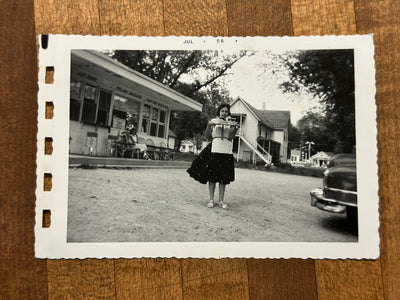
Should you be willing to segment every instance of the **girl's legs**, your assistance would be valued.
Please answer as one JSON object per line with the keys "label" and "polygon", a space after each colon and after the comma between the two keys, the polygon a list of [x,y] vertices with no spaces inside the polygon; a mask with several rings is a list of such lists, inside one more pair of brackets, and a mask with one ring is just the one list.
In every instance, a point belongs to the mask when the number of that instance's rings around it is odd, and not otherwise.
{"label": "girl's legs", "polygon": [[225,188],[225,184],[219,183],[219,202],[223,202],[224,200]]}
{"label": "girl's legs", "polygon": [[210,199],[208,204],[208,208],[209,206],[210,208],[214,206],[214,196],[216,184],[216,182],[209,182],[209,199]]}
{"label": "girl's legs", "polygon": [[226,205],[224,202],[225,186],[227,185],[220,183],[219,184],[219,202],[220,206],[224,209],[228,209],[227,203]]}

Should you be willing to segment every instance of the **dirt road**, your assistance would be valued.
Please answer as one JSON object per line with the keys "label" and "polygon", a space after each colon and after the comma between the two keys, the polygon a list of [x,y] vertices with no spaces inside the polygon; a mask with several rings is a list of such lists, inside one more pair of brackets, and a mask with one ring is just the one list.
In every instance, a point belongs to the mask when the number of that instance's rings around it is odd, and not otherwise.
{"label": "dirt road", "polygon": [[[208,188],[189,177],[184,169],[134,169],[130,170],[102,169],[70,169],[69,179],[68,228],[68,242],[209,242],[213,241],[228,242],[260,241],[281,242],[357,242],[357,235],[349,229],[344,215],[336,215],[321,211],[310,206],[309,190],[321,186],[321,179],[310,177],[283,174],[236,168],[236,181],[227,186],[225,200],[230,206],[229,210],[223,210],[219,207],[207,208],[208,196]],[[215,197],[218,199],[218,186]]]}

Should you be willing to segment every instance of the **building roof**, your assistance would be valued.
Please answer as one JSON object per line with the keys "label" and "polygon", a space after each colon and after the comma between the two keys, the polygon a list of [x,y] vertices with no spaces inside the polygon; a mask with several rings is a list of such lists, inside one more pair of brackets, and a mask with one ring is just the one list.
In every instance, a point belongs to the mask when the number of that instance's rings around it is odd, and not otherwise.
{"label": "building roof", "polygon": [[290,111],[267,110],[261,110],[254,107],[242,98],[238,97],[234,102],[238,101],[239,100],[243,102],[255,115],[260,121],[261,123],[270,128],[275,129],[287,129],[289,125],[290,121]]}
{"label": "building roof", "polygon": [[174,137],[175,138],[178,136],[170,129],[168,129],[168,136],[170,137]]}
{"label": "building roof", "polygon": [[273,125],[266,117],[263,113],[264,111],[257,109],[245,101],[243,100],[245,102],[265,126],[272,128],[276,128]]}
{"label": "building roof", "polygon": [[266,110],[264,111],[260,111],[267,120],[272,124],[274,128],[288,128],[290,121],[290,111],[267,110]]}
{"label": "building roof", "polygon": [[330,152],[325,152],[321,151],[319,152],[318,152],[312,156],[311,155],[311,159],[324,158],[330,158],[334,156],[334,154]]}
{"label": "building roof", "polygon": [[202,111],[202,104],[137,71],[134,70],[112,58],[100,52],[92,50],[73,50],[71,53],[71,67],[79,72],[83,72],[85,76],[92,76],[115,83],[121,88],[126,89],[126,93],[133,92],[138,93],[138,95],[131,95],[139,98],[141,94],[152,100],[155,100],[167,106],[172,110],[193,111]]}

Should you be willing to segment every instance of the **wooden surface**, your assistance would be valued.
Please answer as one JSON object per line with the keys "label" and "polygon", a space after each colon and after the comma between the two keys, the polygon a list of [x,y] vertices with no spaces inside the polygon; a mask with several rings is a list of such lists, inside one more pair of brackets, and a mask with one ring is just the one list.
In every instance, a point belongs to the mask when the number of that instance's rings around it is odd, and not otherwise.
{"label": "wooden surface", "polygon": [[[161,299],[400,299],[399,243],[400,237],[399,169],[400,69],[400,2],[396,0],[367,1],[363,0],[258,0],[251,1],[227,0],[142,0],[91,1],[58,0],[14,1],[0,0],[0,39],[2,47],[0,58],[0,120],[1,124],[0,173],[0,299]],[[303,35],[373,33],[376,47],[379,170],[380,183],[381,259],[374,261],[338,260],[268,260],[242,259],[204,260],[194,259],[42,260],[34,259],[34,233],[35,181],[37,94],[37,63],[36,36],[40,33],[135,35]]]}

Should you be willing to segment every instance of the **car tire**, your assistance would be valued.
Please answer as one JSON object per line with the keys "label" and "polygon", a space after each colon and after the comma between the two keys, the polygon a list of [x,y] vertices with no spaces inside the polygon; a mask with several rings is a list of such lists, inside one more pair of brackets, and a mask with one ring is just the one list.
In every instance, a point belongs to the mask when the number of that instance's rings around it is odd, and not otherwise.
{"label": "car tire", "polygon": [[346,209],[347,218],[350,223],[354,225],[357,225],[358,223],[358,211],[356,207],[349,207],[349,205]]}

